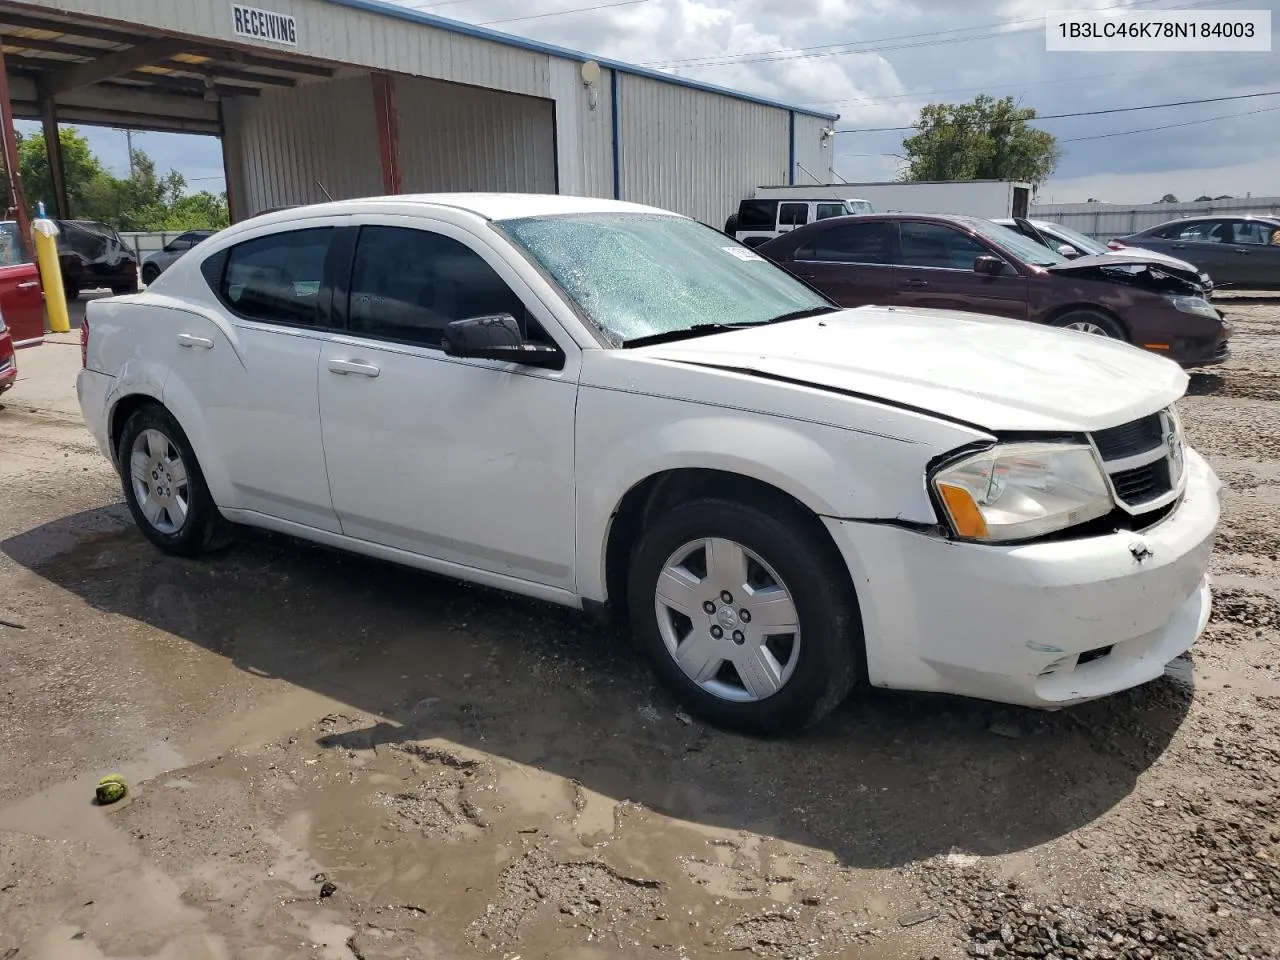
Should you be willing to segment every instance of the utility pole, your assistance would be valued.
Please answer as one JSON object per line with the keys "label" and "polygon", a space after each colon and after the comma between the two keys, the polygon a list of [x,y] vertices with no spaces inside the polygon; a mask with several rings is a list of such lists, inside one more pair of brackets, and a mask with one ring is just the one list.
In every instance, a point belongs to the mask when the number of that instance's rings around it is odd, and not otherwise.
{"label": "utility pole", "polygon": [[134,179],[135,171],[134,156],[132,146],[132,131],[126,128],[124,131],[126,137],[128,156],[130,175],[130,180]]}

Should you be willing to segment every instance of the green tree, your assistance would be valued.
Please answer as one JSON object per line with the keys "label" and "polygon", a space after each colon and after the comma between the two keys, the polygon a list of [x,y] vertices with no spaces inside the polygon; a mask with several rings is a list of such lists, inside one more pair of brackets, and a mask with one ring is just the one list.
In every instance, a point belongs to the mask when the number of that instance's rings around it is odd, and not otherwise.
{"label": "green tree", "polygon": [[1157,203],[1175,204],[1179,202],[1178,198],[1175,195],[1171,194],[1165,194]]}
{"label": "green tree", "polygon": [[998,100],[984,94],[965,104],[929,104],[922,109],[915,127],[916,133],[903,141],[906,157],[905,181],[1011,179],[1029,182],[1038,187],[1050,178],[1062,154],[1055,136],[1030,125],[1036,114],[1034,109],[1019,107],[1011,96]]}
{"label": "green tree", "polygon": [[[188,195],[186,179],[175,169],[159,176],[154,162],[143,150],[132,150],[132,174],[126,178],[113,177],[92,152],[86,139],[73,127],[62,127],[59,132],[71,218],[101,221],[125,231],[162,231],[221,228],[229,224],[226,196],[202,192]],[[43,200],[50,215],[54,212],[52,180],[43,136],[19,136],[19,151],[25,198],[33,215],[38,201]]]}

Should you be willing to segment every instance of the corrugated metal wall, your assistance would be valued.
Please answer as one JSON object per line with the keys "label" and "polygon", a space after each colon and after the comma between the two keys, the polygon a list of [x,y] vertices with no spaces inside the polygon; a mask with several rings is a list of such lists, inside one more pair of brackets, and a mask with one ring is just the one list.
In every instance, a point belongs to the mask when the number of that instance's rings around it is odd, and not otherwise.
{"label": "corrugated metal wall", "polygon": [[613,175],[611,73],[604,70],[598,81],[589,89],[583,82],[579,64],[572,61],[553,58],[551,62],[551,94],[556,102],[557,155],[559,171],[559,189],[562,194],[611,198],[613,194]]}
{"label": "corrugated metal wall", "polygon": [[620,79],[618,92],[622,170],[622,199],[671,209],[718,228],[758,184],[787,183],[790,135],[790,112],[624,73]]}
{"label": "corrugated metal wall", "polygon": [[[382,70],[443,79],[546,97],[549,86],[549,66],[547,55],[423,25],[410,25],[397,19],[320,0],[244,0],[248,4],[297,18],[298,47],[270,47],[272,54],[296,54]],[[89,17],[103,17],[143,25],[171,33],[236,39],[231,3],[164,0],[40,0],[39,6]]]}
{"label": "corrugated metal wall", "polygon": [[227,134],[235,143],[228,156],[241,158],[242,168],[230,181],[244,216],[275,206],[321,202],[326,198],[317,185],[318,180],[336,200],[384,193],[370,78],[366,76],[304,85],[292,90],[268,91],[258,98],[232,98],[223,105]]}
{"label": "corrugated metal wall", "polygon": [[404,192],[475,191],[556,192],[555,104],[550,100],[519,96],[418,78],[396,77],[396,94],[399,122],[401,172]]}
{"label": "corrugated metal wall", "polygon": [[830,121],[801,114],[795,114],[795,156],[797,167],[795,174],[795,185],[803,185],[817,183],[828,184],[836,181],[832,168],[834,160],[834,138],[823,143],[822,131],[835,125]]}
{"label": "corrugated metal wall", "polygon": [[1195,202],[1139,205],[1130,206],[1106,203],[1038,204],[1029,208],[1032,217],[1058,223],[1097,239],[1105,240],[1125,236],[1174,219],[1218,214],[1238,216],[1243,215],[1280,216],[1280,197],[1257,197]]}

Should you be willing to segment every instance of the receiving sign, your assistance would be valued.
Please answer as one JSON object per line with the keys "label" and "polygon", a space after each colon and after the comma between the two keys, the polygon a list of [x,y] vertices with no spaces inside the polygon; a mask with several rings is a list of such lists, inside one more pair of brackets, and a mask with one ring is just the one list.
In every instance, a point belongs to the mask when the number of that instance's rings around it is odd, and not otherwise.
{"label": "receiving sign", "polygon": [[293,16],[232,3],[232,11],[235,34],[258,42],[282,44],[292,46],[297,46],[297,22]]}

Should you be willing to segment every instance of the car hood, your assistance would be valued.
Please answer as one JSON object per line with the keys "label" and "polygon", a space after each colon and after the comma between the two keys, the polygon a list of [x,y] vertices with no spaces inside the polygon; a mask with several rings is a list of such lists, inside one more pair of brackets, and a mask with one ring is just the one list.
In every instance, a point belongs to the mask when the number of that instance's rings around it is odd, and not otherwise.
{"label": "car hood", "polygon": [[1121,424],[1159,410],[1177,400],[1185,391],[1188,376],[1173,362],[1118,341],[1019,321],[961,312],[863,307],[818,317],[746,329],[635,349],[637,355],[673,362],[726,369],[742,374],[870,398],[992,431],[1092,431]]}
{"label": "car hood", "polygon": [[1199,276],[1205,273],[1190,262],[1157,251],[1139,247],[1128,247],[1124,250],[1110,252],[1101,256],[1120,257],[1133,257],[1138,261],[1158,263],[1170,269],[1179,270]]}
{"label": "car hood", "polygon": [[1044,269],[1059,276],[1072,276],[1095,281],[1118,283],[1146,290],[1152,293],[1198,296],[1207,292],[1198,270],[1189,264],[1182,268],[1172,265],[1168,261],[1129,251],[1123,251],[1078,258],[1058,264],[1047,265]]}

